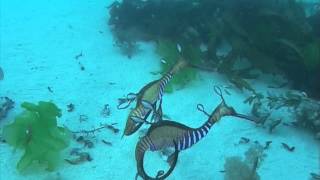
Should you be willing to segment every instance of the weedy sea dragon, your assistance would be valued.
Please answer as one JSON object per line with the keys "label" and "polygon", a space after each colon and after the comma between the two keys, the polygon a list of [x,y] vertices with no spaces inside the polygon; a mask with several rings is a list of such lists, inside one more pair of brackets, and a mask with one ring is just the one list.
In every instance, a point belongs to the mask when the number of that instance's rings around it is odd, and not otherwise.
{"label": "weedy sea dragon", "polygon": [[[180,123],[172,121],[166,120],[159,121],[151,125],[146,135],[139,140],[136,146],[135,152],[135,156],[137,165],[137,173],[136,180],[138,176],[139,176],[147,180],[159,179],[163,179],[169,176],[175,167],[178,157],[179,152],[188,148],[200,141],[209,131],[212,126],[224,116],[232,116],[241,118],[256,122],[256,119],[242,114],[237,113],[234,109],[226,104],[222,95],[220,88],[216,87],[214,89],[217,94],[221,97],[222,101],[214,110],[210,115],[204,109],[202,104],[197,105],[198,110],[204,113],[209,117],[207,121],[201,126],[197,128],[192,128]],[[157,151],[165,148],[173,148],[175,149],[174,153],[170,156],[169,160],[171,160],[169,169],[164,175],[164,171],[162,174],[158,173],[157,177],[151,177],[145,172],[143,164],[145,152],[149,150],[152,151]]]}
{"label": "weedy sea dragon", "polygon": [[[129,136],[138,130],[144,122],[151,123],[146,121],[146,120],[152,111],[155,113],[152,115],[156,116],[156,106],[157,102],[162,100],[162,96],[165,88],[168,83],[178,71],[187,65],[187,62],[181,57],[174,66],[165,74],[159,79],[151,82],[144,86],[137,94],[131,93],[128,94],[126,99],[129,103],[126,106],[122,107],[121,106],[123,103],[118,104],[118,109],[122,109],[126,108],[135,100],[137,101],[134,109],[129,113],[124,131],[123,135]],[[158,117],[154,117],[155,121],[157,121]]]}

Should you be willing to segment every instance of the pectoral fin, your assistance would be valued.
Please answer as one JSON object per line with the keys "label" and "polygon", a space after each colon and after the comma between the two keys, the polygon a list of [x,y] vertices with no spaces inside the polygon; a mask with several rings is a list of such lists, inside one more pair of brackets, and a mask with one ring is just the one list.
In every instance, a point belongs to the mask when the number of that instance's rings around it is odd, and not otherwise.
{"label": "pectoral fin", "polygon": [[132,101],[136,99],[138,95],[138,94],[133,93],[129,93],[127,96],[127,99]]}
{"label": "pectoral fin", "polygon": [[133,101],[136,100],[136,99],[138,95],[138,94],[133,93],[129,93],[126,97],[127,98],[120,98],[118,99],[118,103],[117,108],[120,109],[124,109],[128,108]]}

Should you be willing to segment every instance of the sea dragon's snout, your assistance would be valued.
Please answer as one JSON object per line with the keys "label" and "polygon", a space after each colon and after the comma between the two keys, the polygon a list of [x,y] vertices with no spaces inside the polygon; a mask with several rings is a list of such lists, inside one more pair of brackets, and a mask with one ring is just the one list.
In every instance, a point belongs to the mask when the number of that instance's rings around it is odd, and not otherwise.
{"label": "sea dragon's snout", "polygon": [[221,88],[217,86],[214,86],[214,90],[217,95],[220,96],[221,100],[221,102],[214,110],[211,114],[209,114],[204,110],[204,106],[201,104],[199,104],[197,105],[197,109],[205,114],[212,119],[213,122],[215,122],[219,120],[223,116],[228,116],[239,117],[237,118],[248,120],[257,123],[259,123],[259,121],[257,118],[239,113],[232,107],[226,104],[225,100],[222,94]]}

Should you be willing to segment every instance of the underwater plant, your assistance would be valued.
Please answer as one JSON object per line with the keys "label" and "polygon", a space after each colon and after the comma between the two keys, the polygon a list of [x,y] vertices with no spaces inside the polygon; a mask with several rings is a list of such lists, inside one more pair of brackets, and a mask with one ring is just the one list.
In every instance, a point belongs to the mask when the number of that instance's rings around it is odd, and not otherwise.
{"label": "underwater plant", "polygon": [[[320,12],[314,12],[311,17],[307,17],[303,2],[292,0],[281,1],[277,0],[263,0],[259,1],[245,0],[230,0],[222,1],[216,0],[162,1],[151,1],[125,0],[121,2],[116,2],[110,6],[110,15],[109,24],[112,28],[113,33],[118,41],[125,44],[138,41],[159,42],[157,51],[162,57],[166,53],[163,45],[170,46],[160,41],[178,42],[184,48],[191,46],[187,53],[192,52],[203,61],[196,62],[210,70],[219,68],[219,72],[225,74],[232,84],[241,89],[253,90],[245,77],[233,69],[222,69],[230,67],[234,64],[234,60],[221,61],[231,66],[221,66],[218,52],[222,42],[227,42],[231,47],[230,58],[247,58],[251,69],[257,69],[265,73],[269,73],[285,75],[288,79],[293,80],[293,87],[307,92],[314,97],[320,97],[320,86],[315,77],[319,76],[320,60],[318,21],[320,23]],[[177,77],[177,81],[183,84],[186,80],[182,80]],[[190,77],[194,76],[193,71],[184,74],[191,73]],[[199,53],[199,46],[203,47]]]}
{"label": "underwater plant", "polygon": [[241,180],[259,180],[260,176],[258,175],[257,170],[263,159],[265,155],[263,152],[263,148],[260,144],[255,144],[250,147],[245,153],[245,157],[244,161],[240,156],[234,156],[228,157],[226,158],[224,167],[225,169],[225,175],[224,179],[227,180],[236,180],[234,179]]}
{"label": "underwater plant", "polygon": [[[177,43],[167,40],[160,40],[157,45],[157,47],[156,52],[160,55],[162,59],[161,68],[161,74],[163,75],[170,70],[170,69],[177,61],[180,57],[181,56],[186,59],[190,64],[195,63],[199,61],[200,59],[200,52],[191,46],[185,46],[187,47],[182,46],[182,50],[181,55],[177,49]],[[173,92],[175,89],[179,89],[183,88],[186,84],[193,80],[197,78],[197,73],[195,69],[190,67],[186,67],[180,71],[174,76],[169,84],[165,87],[165,91],[169,93],[169,92]]]}
{"label": "underwater plant", "polygon": [[52,171],[58,164],[60,159],[59,156],[60,151],[68,147],[69,143],[70,135],[67,129],[57,126],[57,117],[61,117],[61,111],[53,102],[47,102],[41,101],[37,104],[26,102],[22,103],[21,107],[25,109],[22,113],[18,115],[13,123],[8,125],[3,128],[3,136],[7,143],[12,146],[16,149],[20,149],[24,150],[24,154],[19,161],[16,166],[19,171],[22,171],[31,166],[33,162],[37,162],[47,167],[47,170]]}
{"label": "underwater plant", "polygon": [[304,92],[294,91],[287,91],[286,93],[280,94],[276,94],[268,92],[266,96],[261,93],[257,93],[250,96],[243,103],[247,103],[252,106],[251,112],[254,116],[259,118],[262,125],[268,120],[269,131],[271,132],[273,129],[281,123],[281,118],[276,120],[270,117],[273,112],[285,108],[290,111],[294,118],[290,123],[296,126],[301,128],[305,128],[316,134],[315,135],[316,139],[320,139],[320,102],[311,98],[307,97]]}

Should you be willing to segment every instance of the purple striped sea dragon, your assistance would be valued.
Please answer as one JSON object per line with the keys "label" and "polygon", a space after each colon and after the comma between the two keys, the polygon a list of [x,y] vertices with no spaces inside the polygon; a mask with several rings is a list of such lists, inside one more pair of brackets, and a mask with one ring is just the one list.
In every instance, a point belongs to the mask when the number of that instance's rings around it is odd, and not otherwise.
{"label": "purple striped sea dragon", "polygon": [[[227,116],[232,116],[246,119],[252,121],[256,122],[256,120],[251,117],[245,115],[239,114],[231,107],[226,104],[223,98],[219,89],[220,92],[216,91],[220,96],[222,98],[222,102],[218,105],[211,114],[206,113],[202,105],[198,104],[197,108],[208,116],[209,116],[208,120],[201,126],[197,128],[192,128],[180,123],[172,121],[167,120],[163,120],[151,125],[146,135],[139,140],[136,146],[135,152],[135,156],[137,165],[137,176],[140,176],[144,179],[150,180],[155,179],[163,179],[169,176],[173,170],[176,164],[178,157],[178,153],[181,151],[189,148],[198,142],[207,135],[209,131],[215,123],[219,121],[222,117]],[[144,156],[146,151],[158,151],[165,148],[174,148],[175,152],[170,156],[170,168],[166,173],[161,176],[154,177],[150,177],[145,171],[143,166]]]}

